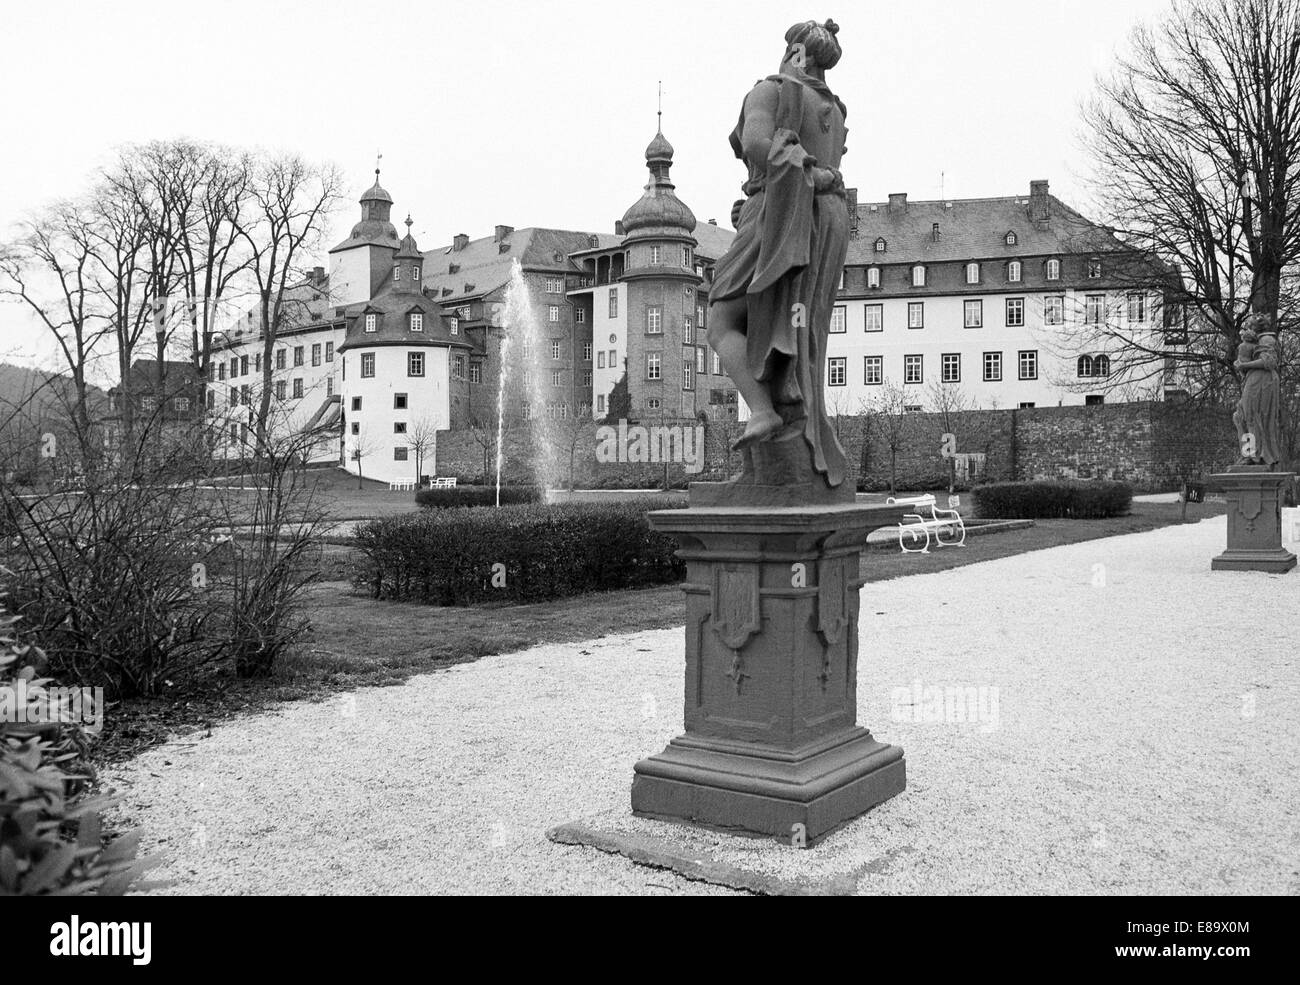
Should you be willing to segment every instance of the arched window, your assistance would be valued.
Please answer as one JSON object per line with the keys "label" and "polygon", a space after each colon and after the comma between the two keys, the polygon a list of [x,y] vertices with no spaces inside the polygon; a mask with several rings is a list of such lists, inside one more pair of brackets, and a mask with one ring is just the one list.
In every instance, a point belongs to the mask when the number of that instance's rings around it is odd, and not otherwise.
{"label": "arched window", "polygon": [[978,284],[980,279],[980,265],[976,262],[971,262],[966,264],[965,270],[966,284]]}
{"label": "arched window", "polygon": [[1093,361],[1093,375],[1100,377],[1108,376],[1110,372],[1109,356],[1103,354],[1095,357]]}
{"label": "arched window", "polygon": [[1022,277],[1022,266],[1021,262],[1017,260],[1013,260],[1008,263],[1007,270],[1007,278],[1008,282],[1017,283],[1021,281]]}
{"label": "arched window", "polygon": [[867,273],[867,284],[868,288],[880,288],[880,280],[881,272],[879,267],[869,267]]}
{"label": "arched window", "polygon": [[875,252],[880,253],[886,252],[887,246],[886,240],[883,237],[879,237],[875,242],[874,246]]}
{"label": "arched window", "polygon": [[1055,281],[1060,279],[1060,259],[1053,258],[1046,261],[1046,279],[1050,281]]}
{"label": "arched window", "polygon": [[1077,375],[1079,378],[1092,377],[1094,374],[1094,365],[1092,357],[1088,355],[1083,355],[1078,358],[1077,365]]}
{"label": "arched window", "polygon": [[1006,246],[1015,246],[1018,242],[1017,234],[1013,231],[1008,231],[1005,235],[1004,240]]}
{"label": "arched window", "polygon": [[926,269],[924,265],[918,265],[912,267],[912,285],[916,287],[923,287],[926,283]]}

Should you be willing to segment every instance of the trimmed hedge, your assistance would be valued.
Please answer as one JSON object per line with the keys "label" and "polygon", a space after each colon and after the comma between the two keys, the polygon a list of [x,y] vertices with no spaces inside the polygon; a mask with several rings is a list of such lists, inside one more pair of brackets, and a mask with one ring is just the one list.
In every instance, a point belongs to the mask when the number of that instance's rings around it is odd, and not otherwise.
{"label": "trimmed hedge", "polygon": [[648,509],[675,508],[678,504],[638,500],[620,503],[529,504],[490,509],[437,509],[373,520],[357,528],[357,546],[365,559],[353,582],[370,589],[374,597],[446,605],[463,605],[491,601],[521,603],[558,598],[589,592],[631,588],[679,581],[685,574],[685,564],[674,556],[677,545],[673,538],[651,530],[644,515]]}
{"label": "trimmed hedge", "polygon": [[1063,480],[995,483],[976,487],[972,492],[978,517],[1003,519],[1056,518],[1086,519],[1122,516],[1130,513],[1133,491],[1127,483],[1115,481],[1082,481]]}
{"label": "trimmed hedge", "polygon": [[[448,489],[423,488],[416,492],[416,504],[424,508],[437,509],[445,508],[495,506],[497,502],[497,492],[494,486],[459,486]],[[535,486],[503,486],[500,492],[500,501],[503,506],[528,503],[538,503],[542,501],[542,490]]]}

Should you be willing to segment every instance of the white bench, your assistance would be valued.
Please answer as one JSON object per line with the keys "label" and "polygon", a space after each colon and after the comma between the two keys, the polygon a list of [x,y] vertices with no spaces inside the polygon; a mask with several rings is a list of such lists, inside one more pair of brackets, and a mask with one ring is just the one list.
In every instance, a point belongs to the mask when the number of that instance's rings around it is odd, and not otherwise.
{"label": "white bench", "polygon": [[1300,542],[1300,507],[1282,507],[1281,512],[1281,540],[1291,542]]}
{"label": "white bench", "polygon": [[415,480],[400,480],[389,482],[389,491],[413,491],[415,487]]}
{"label": "white bench", "polygon": [[446,478],[434,478],[432,482],[431,488],[437,489],[452,488],[457,488],[457,477],[448,477]]}
{"label": "white bench", "polygon": [[[964,546],[965,530],[963,521],[958,511],[938,508],[934,495],[905,498],[889,497],[886,504],[916,507],[918,512],[903,515],[906,522],[899,525],[899,539],[900,547],[904,553],[929,553],[932,532],[937,546]],[[914,543],[924,540],[923,547],[909,549],[904,537]],[[954,531],[957,536],[944,540],[944,533]],[[928,518],[921,512],[929,510]]]}

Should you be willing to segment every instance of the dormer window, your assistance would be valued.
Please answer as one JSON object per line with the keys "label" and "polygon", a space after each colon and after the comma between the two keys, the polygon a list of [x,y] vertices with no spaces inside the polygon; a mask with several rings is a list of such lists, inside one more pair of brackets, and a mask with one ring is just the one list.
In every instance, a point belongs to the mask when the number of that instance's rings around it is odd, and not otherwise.
{"label": "dormer window", "polygon": [[867,288],[879,288],[881,272],[879,267],[872,267],[867,269]]}
{"label": "dormer window", "polygon": [[373,314],[366,314],[364,317],[364,331],[368,333],[372,333],[377,331],[377,316]]}
{"label": "dormer window", "polygon": [[924,287],[926,284],[926,267],[918,264],[912,267],[912,286],[917,287]]}
{"label": "dormer window", "polygon": [[886,241],[882,236],[875,241],[874,248],[875,252],[880,253],[886,252],[887,246]]}
{"label": "dormer window", "polygon": [[1013,260],[1008,263],[1007,270],[1007,281],[1013,283],[1017,283],[1021,281],[1022,277],[1022,265],[1020,261]]}
{"label": "dormer window", "polygon": [[1053,258],[1046,261],[1046,279],[1050,281],[1055,281],[1060,279],[1060,259]]}
{"label": "dormer window", "polygon": [[1008,246],[1016,246],[1018,243],[1018,239],[1017,234],[1013,231],[1008,231],[1004,237],[1004,243]]}
{"label": "dormer window", "polygon": [[449,322],[449,331],[452,336],[458,336],[459,332],[459,319],[455,317],[452,317]]}
{"label": "dormer window", "polygon": [[1087,277],[1090,279],[1099,279],[1102,275],[1102,261],[1098,258],[1093,258],[1088,261],[1087,270]]}
{"label": "dormer window", "polygon": [[412,269],[412,281],[419,282],[421,278],[421,266],[415,265]]}
{"label": "dormer window", "polygon": [[978,284],[980,279],[980,265],[976,262],[969,262],[965,268],[965,276],[967,284]]}
{"label": "dormer window", "polygon": [[410,330],[413,332],[423,332],[423,317],[422,313],[416,312],[410,313]]}

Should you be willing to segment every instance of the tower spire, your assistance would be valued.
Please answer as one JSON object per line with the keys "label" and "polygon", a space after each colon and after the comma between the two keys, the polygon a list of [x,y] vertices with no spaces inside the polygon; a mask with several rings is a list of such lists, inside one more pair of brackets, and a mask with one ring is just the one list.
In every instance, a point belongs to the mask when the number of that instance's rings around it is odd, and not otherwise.
{"label": "tower spire", "polygon": [[658,98],[657,121],[657,132],[662,133],[662,81],[659,79],[658,86]]}

